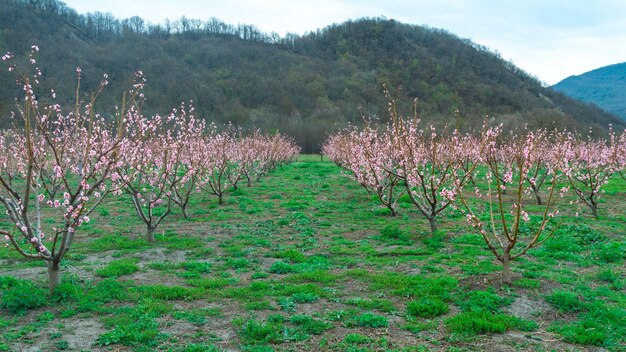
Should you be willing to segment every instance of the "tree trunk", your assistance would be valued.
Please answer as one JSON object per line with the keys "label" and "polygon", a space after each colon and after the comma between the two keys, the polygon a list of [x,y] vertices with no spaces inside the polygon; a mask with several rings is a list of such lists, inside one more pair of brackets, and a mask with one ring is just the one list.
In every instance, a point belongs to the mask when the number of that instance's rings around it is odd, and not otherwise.
{"label": "tree trunk", "polygon": [[247,181],[247,186],[250,187],[252,186],[252,182],[250,176],[246,175]]}
{"label": "tree trunk", "polygon": [[597,204],[592,204],[590,207],[592,211],[592,213],[595,219],[598,219],[599,217],[598,213],[598,209]]}
{"label": "tree trunk", "polygon": [[219,204],[222,205],[223,203],[223,195],[221,194],[218,195],[219,200]]}
{"label": "tree trunk", "polygon": [[535,196],[537,201],[537,205],[543,205],[542,199],[538,191],[534,191]]}
{"label": "tree trunk", "polygon": [[61,278],[60,265],[59,261],[53,260],[49,262],[48,263],[48,276],[49,282],[48,280],[49,290],[51,294],[59,284]]}
{"label": "tree trunk", "polygon": [[155,227],[152,227],[148,225],[147,228],[147,241],[152,243],[153,242],[155,241],[155,237],[154,232],[156,229]]}
{"label": "tree trunk", "polygon": [[512,275],[510,267],[510,260],[509,253],[504,253],[503,256],[502,263],[503,267],[503,271],[502,274],[504,283],[509,284],[513,283],[512,282]]}
{"label": "tree trunk", "polygon": [[190,217],[188,212],[186,208],[186,206],[181,206],[181,209],[184,219],[189,219],[189,217]]}
{"label": "tree trunk", "polygon": [[432,215],[434,216],[429,217],[429,221],[431,230],[431,234],[433,234],[437,231],[438,225],[437,227],[436,215]]}

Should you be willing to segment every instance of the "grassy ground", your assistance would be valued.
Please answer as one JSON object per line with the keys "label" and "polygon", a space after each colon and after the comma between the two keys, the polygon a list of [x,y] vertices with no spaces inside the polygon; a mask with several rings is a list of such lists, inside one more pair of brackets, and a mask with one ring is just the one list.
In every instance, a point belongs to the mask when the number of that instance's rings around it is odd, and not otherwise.
{"label": "grassy ground", "polygon": [[92,217],[94,221],[83,228],[63,265],[63,282],[52,297],[46,293],[44,264],[25,260],[8,250],[0,250],[0,328],[0,350],[13,351],[23,350],[252,351],[292,350],[366,351],[489,350],[509,351],[586,350],[626,351],[626,269],[626,182],[614,179],[606,188],[600,220],[593,220],[586,211],[581,217],[568,218],[555,237],[512,264],[515,280],[512,285],[503,285],[499,278],[500,266],[481,240],[453,210],[442,216],[439,234],[431,237],[428,224],[407,201],[401,203],[401,214],[394,218],[357,184],[341,174],[339,167],[316,156],[302,156],[298,162],[282,167],[250,188],[244,187],[227,195],[224,206],[218,206],[216,199],[201,195],[190,207],[192,218],[185,221],[178,211],[163,224],[153,245],[143,240],[143,231],[126,198],[111,199]]}

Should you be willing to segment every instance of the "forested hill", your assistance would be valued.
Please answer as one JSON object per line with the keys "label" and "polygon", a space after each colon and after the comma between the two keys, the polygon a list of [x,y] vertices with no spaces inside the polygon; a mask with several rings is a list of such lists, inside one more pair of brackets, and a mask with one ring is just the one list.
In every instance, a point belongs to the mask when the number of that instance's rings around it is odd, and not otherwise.
{"label": "forested hill", "polygon": [[625,119],[626,119],[626,62],[618,64],[602,67],[583,74],[578,76],[572,76],[567,78],[553,86],[554,89],[574,98],[594,104]]}
{"label": "forested hill", "polygon": [[[25,62],[32,43],[40,46],[39,61],[46,78],[42,88],[55,88],[58,97],[72,97],[75,84],[75,68],[81,66],[84,92],[95,86],[104,72],[108,73],[111,83],[98,103],[100,111],[111,112],[121,99],[123,89],[128,87],[135,71],[142,70],[147,78],[145,113],[165,113],[182,102],[192,100],[201,116],[219,123],[231,122],[244,126],[271,130],[278,129],[295,137],[307,152],[315,150],[328,132],[362,120],[362,115],[386,119],[388,106],[381,85],[386,84],[397,99],[405,103],[401,110],[409,114],[411,98],[418,97],[422,118],[463,128],[479,125],[486,115],[502,121],[508,126],[568,126],[585,130],[592,125],[599,133],[610,123],[624,123],[619,118],[541,86],[538,81],[486,48],[442,30],[406,24],[380,18],[364,19],[333,25],[302,36],[265,34],[250,25],[228,25],[216,19],[198,20],[184,18],[159,25],[148,24],[139,17],[121,20],[102,13],[80,15],[61,2],[54,0],[0,0],[0,50],[12,52]],[[5,66],[0,74],[0,126],[9,124],[8,112],[14,108],[14,98],[20,91]]]}

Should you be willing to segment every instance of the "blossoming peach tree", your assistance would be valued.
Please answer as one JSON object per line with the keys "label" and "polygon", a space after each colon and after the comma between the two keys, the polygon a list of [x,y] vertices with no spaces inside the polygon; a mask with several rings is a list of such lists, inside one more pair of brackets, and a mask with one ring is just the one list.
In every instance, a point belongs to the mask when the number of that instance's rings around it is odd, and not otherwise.
{"label": "blossoming peach tree", "polygon": [[[7,239],[7,244],[25,257],[43,260],[48,268],[49,287],[51,291],[59,284],[61,276],[60,263],[70,249],[78,229],[82,224],[90,222],[90,213],[100,204],[107,189],[107,182],[113,165],[118,162],[121,134],[112,131],[122,131],[122,119],[110,124],[94,110],[94,103],[107,82],[106,74],[97,90],[89,96],[83,97],[80,90],[81,70],[77,69],[76,103],[71,111],[65,111],[55,102],[55,91],[41,92],[38,88],[42,75],[35,58],[39,48],[33,45],[30,57],[30,68],[23,72],[10,52],[1,57],[16,76],[24,97],[17,104],[17,113],[13,114],[14,128],[0,137],[0,202],[4,207],[11,223],[11,228],[0,228],[0,233]],[[40,102],[44,99],[52,102],[48,106]]]}
{"label": "blossoming peach tree", "polygon": [[[557,183],[563,178],[564,160],[566,150],[562,134],[556,133],[552,136],[531,131],[508,138],[504,141],[498,141],[502,132],[500,126],[483,130],[480,146],[479,162],[485,166],[483,171],[476,176],[488,186],[486,190],[475,189],[475,193],[465,192],[459,187],[453,200],[456,208],[464,214],[468,223],[480,233],[489,249],[502,264],[504,282],[511,283],[512,277],[510,263],[525,254],[531,249],[539,246],[555,233],[561,223],[553,220],[559,213],[558,205],[568,188],[564,187],[557,190]],[[548,182],[547,195],[539,210],[530,215],[526,208],[532,193],[532,175],[537,163],[545,165]],[[503,162],[499,149],[509,150],[507,157],[511,162]],[[547,138],[551,138],[557,142],[545,143]],[[486,204],[487,212],[482,210]],[[509,194],[504,193],[510,188]]]}
{"label": "blossoming peach tree", "polygon": [[602,187],[607,184],[611,177],[621,169],[619,159],[625,157],[615,150],[620,148],[618,145],[612,146],[610,142],[617,143],[614,138],[613,131],[611,131],[611,137],[608,142],[603,139],[582,138],[580,135],[569,134],[565,142],[566,147],[566,153],[565,157],[568,162],[565,166],[564,171],[571,188],[572,188],[580,201],[587,205],[596,219],[599,217],[598,211],[599,201],[603,192]]}

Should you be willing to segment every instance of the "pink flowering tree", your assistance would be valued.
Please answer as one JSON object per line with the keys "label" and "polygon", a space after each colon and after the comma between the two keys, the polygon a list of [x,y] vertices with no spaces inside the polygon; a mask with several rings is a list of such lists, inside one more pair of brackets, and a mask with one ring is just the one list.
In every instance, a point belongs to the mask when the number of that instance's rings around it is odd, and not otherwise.
{"label": "pink flowering tree", "polygon": [[450,133],[445,129],[438,132],[432,125],[425,129],[421,125],[417,112],[417,99],[413,103],[414,110],[412,118],[401,118],[396,109],[396,103],[387,93],[391,122],[389,133],[398,162],[397,174],[402,178],[407,193],[411,201],[422,215],[429,221],[431,233],[435,233],[438,228],[437,217],[452,204],[456,193],[466,185],[472,177],[476,163],[470,163],[471,167],[464,171],[462,162],[467,159],[474,147],[469,145],[470,137],[461,135],[455,130]]}
{"label": "pink flowering tree", "polygon": [[397,172],[397,161],[395,157],[395,150],[389,136],[381,136],[379,131],[368,125],[361,130],[350,130],[330,136],[323,147],[323,154],[327,155],[330,159],[349,172],[349,175],[370,193],[376,195],[382,205],[388,208],[392,216],[397,215],[397,202],[404,192],[404,187],[401,186],[403,180]]}
{"label": "pink flowering tree", "polygon": [[526,178],[527,181],[536,199],[537,205],[543,205],[543,200],[540,191],[545,182],[548,178],[550,169],[546,166],[551,162],[549,152],[555,142],[549,138],[550,136],[546,130],[538,130],[534,132],[537,137],[536,138],[538,144],[537,148],[546,152],[544,154],[539,154],[532,165]]}
{"label": "pink flowering tree", "polygon": [[199,188],[206,193],[214,195],[218,197],[218,203],[223,205],[223,197],[230,184],[228,174],[234,154],[230,149],[235,145],[232,136],[228,133],[223,132],[213,135],[207,136],[204,141],[202,151],[202,158],[206,172],[198,184]]}
{"label": "pink flowering tree", "polygon": [[[48,284],[52,292],[60,282],[61,275],[60,263],[70,249],[76,234],[81,225],[91,221],[89,215],[100,203],[107,189],[107,182],[113,165],[118,161],[121,136],[110,131],[123,131],[122,120],[118,118],[118,126],[111,126],[93,110],[95,101],[107,83],[106,74],[97,91],[84,98],[80,92],[81,70],[77,69],[76,103],[68,112],[55,102],[55,92],[39,92],[38,85],[42,75],[34,57],[39,48],[33,46],[30,58],[31,70],[24,72],[16,65],[12,54],[3,55],[2,60],[9,65],[9,71],[14,72],[22,89],[23,98],[19,100],[14,118],[15,128],[0,137],[0,202],[14,227],[0,230],[9,247],[14,249],[26,258],[43,260],[48,268]],[[41,103],[45,99],[53,102],[48,105]]]}
{"label": "pink flowering tree", "polygon": [[234,191],[237,190],[239,186],[239,182],[246,177],[246,173],[251,167],[256,159],[256,155],[255,151],[249,148],[245,143],[246,139],[241,129],[236,129],[229,125],[229,130],[230,138],[228,138],[228,146],[226,150],[228,162],[224,174],[228,180]]}
{"label": "pink flowering tree", "polygon": [[404,181],[405,186],[410,199],[424,217],[429,221],[431,233],[436,232],[438,227],[437,220],[438,215],[451,205],[457,191],[463,188],[469,181],[473,171],[461,172],[460,162],[466,154],[469,146],[463,142],[463,138],[455,130],[451,133],[442,132],[438,134],[433,126],[425,131],[421,129],[417,121],[403,121],[398,136],[397,152],[401,154],[399,172]]}
{"label": "pink flowering tree", "polygon": [[172,166],[176,169],[168,175],[168,181],[171,186],[169,194],[169,199],[180,208],[185,219],[189,218],[188,205],[193,195],[197,194],[201,191],[198,186],[200,181],[206,172],[202,151],[204,147],[204,137],[207,132],[207,127],[204,120],[197,119],[194,115],[194,110],[193,105],[185,106],[185,104],[181,104],[180,108],[173,111],[171,120],[175,121],[175,126],[171,127],[178,133],[172,142],[175,143],[174,150],[178,163]]}
{"label": "pink flowering tree", "polygon": [[[554,223],[553,219],[559,214],[558,205],[568,188],[556,189],[556,185],[563,177],[562,171],[565,154],[565,147],[563,143],[554,143],[550,149],[543,149],[545,134],[530,132],[506,141],[509,145],[510,157],[513,161],[513,166],[501,163],[499,150],[505,148],[498,141],[501,134],[501,128],[491,128],[483,130],[481,143],[477,147],[480,151],[477,161],[485,165],[485,170],[477,175],[477,179],[486,182],[487,190],[483,192],[477,189],[475,193],[464,193],[461,188],[456,191],[455,207],[464,214],[468,223],[480,233],[488,247],[503,267],[503,281],[511,284],[512,278],[510,262],[522,256],[529,250],[539,246],[553,234],[561,222]],[[547,155],[548,159],[545,163],[550,186],[540,211],[529,215],[526,206],[532,198],[532,190],[528,183],[533,167]],[[555,140],[563,140],[562,136],[554,136]],[[486,202],[487,212],[482,213]],[[503,194],[508,188],[510,192],[508,195]]]}
{"label": "pink flowering tree", "polygon": [[127,133],[128,137],[121,146],[122,161],[118,164],[112,177],[116,182],[118,193],[125,192],[131,199],[136,213],[146,227],[146,238],[150,243],[155,240],[155,231],[161,222],[170,214],[172,209],[171,194],[172,187],[178,180],[176,167],[180,162],[180,146],[170,132],[166,132],[166,125],[176,118],[171,115],[166,117],[158,115],[149,118],[142,115],[138,107],[132,107],[125,116],[128,123]]}
{"label": "pink flowering tree", "polygon": [[599,218],[598,209],[598,202],[601,197],[603,191],[601,189],[618,170],[613,153],[614,151],[605,139],[594,139],[588,138],[584,139],[579,136],[570,134],[565,143],[567,150],[566,158],[567,162],[564,171],[570,185],[580,200],[590,208],[592,213],[595,218]]}
{"label": "pink flowering tree", "polygon": [[256,153],[257,157],[255,163],[255,172],[257,181],[259,181],[261,177],[266,175],[275,169],[280,165],[290,163],[296,160],[301,151],[301,149],[294,140],[279,133],[275,133],[268,135],[262,135],[258,137],[260,141],[256,146],[257,151]]}
{"label": "pink flowering tree", "polygon": [[622,131],[621,135],[616,135],[611,126],[610,135],[610,145],[612,149],[612,161],[615,169],[618,174],[626,181],[626,130]]}

